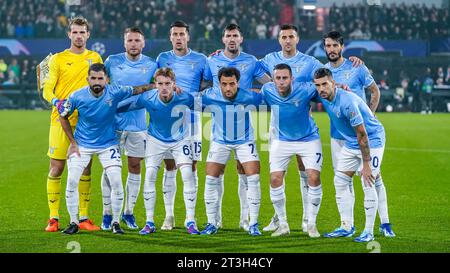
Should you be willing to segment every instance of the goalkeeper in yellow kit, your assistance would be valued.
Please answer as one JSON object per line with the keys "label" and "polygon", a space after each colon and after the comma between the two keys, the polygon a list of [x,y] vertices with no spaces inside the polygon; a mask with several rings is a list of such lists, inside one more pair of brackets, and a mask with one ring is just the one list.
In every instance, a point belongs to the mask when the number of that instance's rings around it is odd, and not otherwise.
{"label": "goalkeeper in yellow kit", "polygon": [[[71,41],[70,48],[56,54],[51,57],[49,63],[49,72],[48,77],[45,81],[43,91],[43,97],[52,104],[51,123],[49,137],[49,147],[47,155],[50,157],[50,169],[47,180],[47,187],[48,203],[50,211],[50,218],[45,231],[52,232],[58,231],[58,226],[61,186],[61,176],[64,170],[67,156],[67,151],[70,143],[62,128],[59,120],[58,107],[62,107],[62,102],[69,97],[70,94],[88,84],[87,79],[89,66],[94,63],[102,63],[101,57],[98,53],[86,49],[86,43],[90,35],[88,21],[80,16],[71,20],[68,27],[68,36]],[[99,227],[94,225],[92,221],[88,219],[88,207],[90,199],[91,184],[90,171],[91,162],[84,171],[79,184],[79,213],[80,223],[79,228],[89,230],[99,230]],[[71,126],[74,128],[77,122],[78,114],[74,113],[69,119]]]}

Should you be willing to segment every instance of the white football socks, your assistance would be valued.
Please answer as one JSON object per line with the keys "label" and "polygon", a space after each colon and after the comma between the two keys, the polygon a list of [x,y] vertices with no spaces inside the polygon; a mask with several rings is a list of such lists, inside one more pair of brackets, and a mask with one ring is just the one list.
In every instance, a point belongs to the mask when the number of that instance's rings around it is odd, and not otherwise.
{"label": "white football socks", "polygon": [[322,185],[316,186],[317,187],[311,186],[309,184],[308,195],[308,203],[309,201],[308,208],[308,225],[311,226],[315,226],[317,217],[320,207],[322,199]]}
{"label": "white football socks", "polygon": [[377,192],[378,200],[378,211],[380,219],[381,224],[388,223],[389,223],[388,208],[386,190],[381,175],[381,173],[376,180],[375,183],[375,187]]}
{"label": "white football socks", "polygon": [[111,187],[107,176],[105,171],[103,171],[101,178],[101,189],[102,193],[103,211],[103,215],[112,215],[111,198]]}
{"label": "white football socks", "polygon": [[191,165],[184,165],[180,167],[180,171],[182,176],[183,182],[183,194],[186,211],[186,220],[187,222],[195,220],[195,212],[197,195],[197,191],[194,177]]}
{"label": "white football socks", "polygon": [[134,174],[129,172],[128,174],[126,186],[126,200],[125,205],[124,214],[127,215],[133,214],[134,209],[138,195],[139,195],[141,180],[141,174]]}
{"label": "white football socks", "polygon": [[176,180],[177,170],[167,171],[169,170],[164,169],[163,182],[163,197],[165,209],[166,217],[170,216],[174,216],[174,205],[177,188]]}
{"label": "white football socks", "polygon": [[251,226],[257,223],[258,221],[261,197],[260,178],[260,174],[257,174],[253,175],[247,176],[248,188],[247,195],[249,207],[250,216],[250,220],[249,225]]}
{"label": "white football socks", "polygon": [[149,222],[154,222],[154,211],[156,199],[156,190],[155,186],[156,182],[158,168],[154,166],[147,166],[146,169],[146,173],[145,177],[143,195],[145,208],[146,210],[146,221]]}
{"label": "white football socks", "polygon": [[217,208],[219,199],[218,192],[218,187],[221,182],[219,177],[215,177],[207,175],[205,181],[205,185],[204,198],[208,223],[210,223],[216,225],[216,220]]}
{"label": "white football socks", "polygon": [[248,220],[249,210],[249,206],[247,200],[247,195],[248,187],[247,176],[244,174],[238,174],[239,179],[238,192],[240,203],[240,219],[243,220]]}
{"label": "white football socks", "polygon": [[270,187],[270,197],[276,214],[279,220],[279,224],[287,223],[286,208],[286,206],[285,185],[284,184],[279,187],[275,188]]}

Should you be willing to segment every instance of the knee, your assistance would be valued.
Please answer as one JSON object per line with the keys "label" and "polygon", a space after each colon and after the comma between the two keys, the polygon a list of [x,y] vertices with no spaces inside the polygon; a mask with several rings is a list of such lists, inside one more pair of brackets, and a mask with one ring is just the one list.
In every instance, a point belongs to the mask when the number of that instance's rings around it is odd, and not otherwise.
{"label": "knee", "polygon": [[282,186],[283,182],[283,181],[282,177],[276,176],[275,177],[271,177],[270,183],[272,188],[277,188],[281,186]]}
{"label": "knee", "polygon": [[308,172],[308,184],[311,186],[319,186],[321,184],[320,177],[320,172],[316,171],[312,171],[314,172]]}
{"label": "knee", "polygon": [[130,173],[136,174],[140,174],[141,168],[141,164],[139,159],[135,160],[137,159],[130,160],[129,158],[128,163],[128,169]]}
{"label": "knee", "polygon": [[166,159],[165,161],[164,159],[165,165],[165,169],[168,171],[172,171],[176,170],[176,165],[174,160],[172,159]]}

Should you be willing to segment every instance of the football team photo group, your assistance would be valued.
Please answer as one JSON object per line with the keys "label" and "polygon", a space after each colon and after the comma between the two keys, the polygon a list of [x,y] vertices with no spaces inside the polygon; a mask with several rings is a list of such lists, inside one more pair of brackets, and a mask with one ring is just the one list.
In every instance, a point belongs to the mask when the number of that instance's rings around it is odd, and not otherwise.
{"label": "football team photo group", "polygon": [[[379,4],[342,4],[314,1],[314,10],[304,1],[262,1],[249,6],[232,1],[172,1],[130,2],[124,12],[115,1],[63,1],[40,8],[38,3],[51,0],[33,0],[30,9],[36,10],[36,22],[21,15],[27,4],[7,0],[5,5],[0,4],[0,31],[0,65],[0,121],[8,128],[1,132],[0,191],[3,195],[0,207],[0,252],[93,252],[275,253],[284,252],[450,252],[448,167],[450,123],[445,108],[450,112],[450,66],[444,68],[449,52],[448,1],[442,1],[442,7],[411,4],[401,4],[394,0]],[[70,16],[53,19],[44,14],[65,9]],[[269,12],[276,7],[281,14],[279,18]],[[22,75],[16,82],[12,79],[18,70]]]}

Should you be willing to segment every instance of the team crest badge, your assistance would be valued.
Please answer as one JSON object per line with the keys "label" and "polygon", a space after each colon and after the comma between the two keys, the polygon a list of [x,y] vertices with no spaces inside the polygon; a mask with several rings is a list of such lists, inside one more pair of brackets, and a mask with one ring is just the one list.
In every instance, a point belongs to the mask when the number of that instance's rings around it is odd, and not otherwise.
{"label": "team crest badge", "polygon": [[351,72],[349,71],[348,71],[344,73],[344,78],[347,80],[349,80],[351,76]]}
{"label": "team crest badge", "polygon": [[107,101],[106,99],[106,104],[109,104],[107,105],[111,107],[112,105],[112,99],[108,99]]}
{"label": "team crest badge", "polygon": [[148,70],[146,67],[142,67],[141,70],[144,75]]}
{"label": "team crest badge", "polygon": [[91,66],[93,62],[93,60],[91,59],[87,59],[88,65]]}
{"label": "team crest badge", "polygon": [[296,106],[294,107],[299,107],[300,101],[301,100],[296,99],[291,102]]}
{"label": "team crest badge", "polygon": [[245,71],[247,69],[248,65],[246,64],[242,64],[240,67],[241,72]]}

